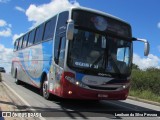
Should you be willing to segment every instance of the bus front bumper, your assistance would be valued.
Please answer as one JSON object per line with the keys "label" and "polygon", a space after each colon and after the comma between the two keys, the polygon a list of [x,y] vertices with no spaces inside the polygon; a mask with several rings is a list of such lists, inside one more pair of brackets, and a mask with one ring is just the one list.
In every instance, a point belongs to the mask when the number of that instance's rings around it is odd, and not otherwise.
{"label": "bus front bumper", "polygon": [[69,82],[70,81],[65,81],[65,84],[61,90],[61,97],[65,98],[78,99],[83,99],[98,100],[125,100],[127,98],[129,91],[129,85],[127,88],[117,91],[110,91],[112,90],[104,91],[90,89],[82,88]]}

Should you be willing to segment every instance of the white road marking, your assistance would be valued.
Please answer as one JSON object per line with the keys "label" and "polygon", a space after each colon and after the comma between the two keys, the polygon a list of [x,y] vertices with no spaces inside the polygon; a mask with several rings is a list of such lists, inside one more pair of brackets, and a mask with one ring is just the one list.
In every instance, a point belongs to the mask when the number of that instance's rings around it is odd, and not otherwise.
{"label": "white road marking", "polygon": [[[2,81],[5,86],[14,94],[26,105],[29,107],[31,107],[32,109],[29,110],[36,112],[36,109],[33,109],[32,106],[25,100],[19,95],[10,87],[3,81]],[[39,117],[40,120],[47,120],[43,117]]]}

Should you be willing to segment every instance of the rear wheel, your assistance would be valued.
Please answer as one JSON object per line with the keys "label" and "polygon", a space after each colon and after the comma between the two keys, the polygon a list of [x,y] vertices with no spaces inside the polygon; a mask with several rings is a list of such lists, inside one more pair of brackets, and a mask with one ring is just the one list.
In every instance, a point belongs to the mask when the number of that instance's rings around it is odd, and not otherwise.
{"label": "rear wheel", "polygon": [[21,82],[17,77],[17,71],[16,69],[15,76],[15,82],[18,86],[19,84],[20,86]]}
{"label": "rear wheel", "polygon": [[48,100],[51,99],[51,94],[49,92],[48,87],[48,83],[47,76],[44,77],[44,83],[43,81],[42,87],[43,97]]}

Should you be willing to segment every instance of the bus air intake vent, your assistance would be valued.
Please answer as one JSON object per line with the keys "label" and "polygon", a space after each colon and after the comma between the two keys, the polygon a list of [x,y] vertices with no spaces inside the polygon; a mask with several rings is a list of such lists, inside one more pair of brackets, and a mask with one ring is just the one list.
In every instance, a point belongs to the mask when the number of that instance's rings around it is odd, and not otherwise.
{"label": "bus air intake vent", "polygon": [[116,90],[118,88],[116,87],[104,87],[92,86],[87,86],[92,89],[105,90]]}

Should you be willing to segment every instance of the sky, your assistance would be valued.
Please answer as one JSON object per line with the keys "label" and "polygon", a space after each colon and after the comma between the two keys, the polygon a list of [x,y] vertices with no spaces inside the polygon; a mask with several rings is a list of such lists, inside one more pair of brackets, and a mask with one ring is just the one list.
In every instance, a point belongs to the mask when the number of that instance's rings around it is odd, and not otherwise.
{"label": "sky", "polygon": [[133,59],[133,63],[139,66],[140,69],[145,69],[151,67],[155,67],[160,68],[160,13],[159,15],[160,9],[160,0],[68,0],[11,0],[0,0],[0,66],[4,67],[9,73],[11,68],[11,63],[13,56],[13,44],[14,40],[32,28],[55,14],[63,8],[69,7],[73,5],[86,7],[105,12],[115,16],[129,23],[132,27],[132,33],[133,37],[144,38],[148,40],[150,44],[150,53],[147,58],[144,55],[144,44],[140,42],[134,42]]}

